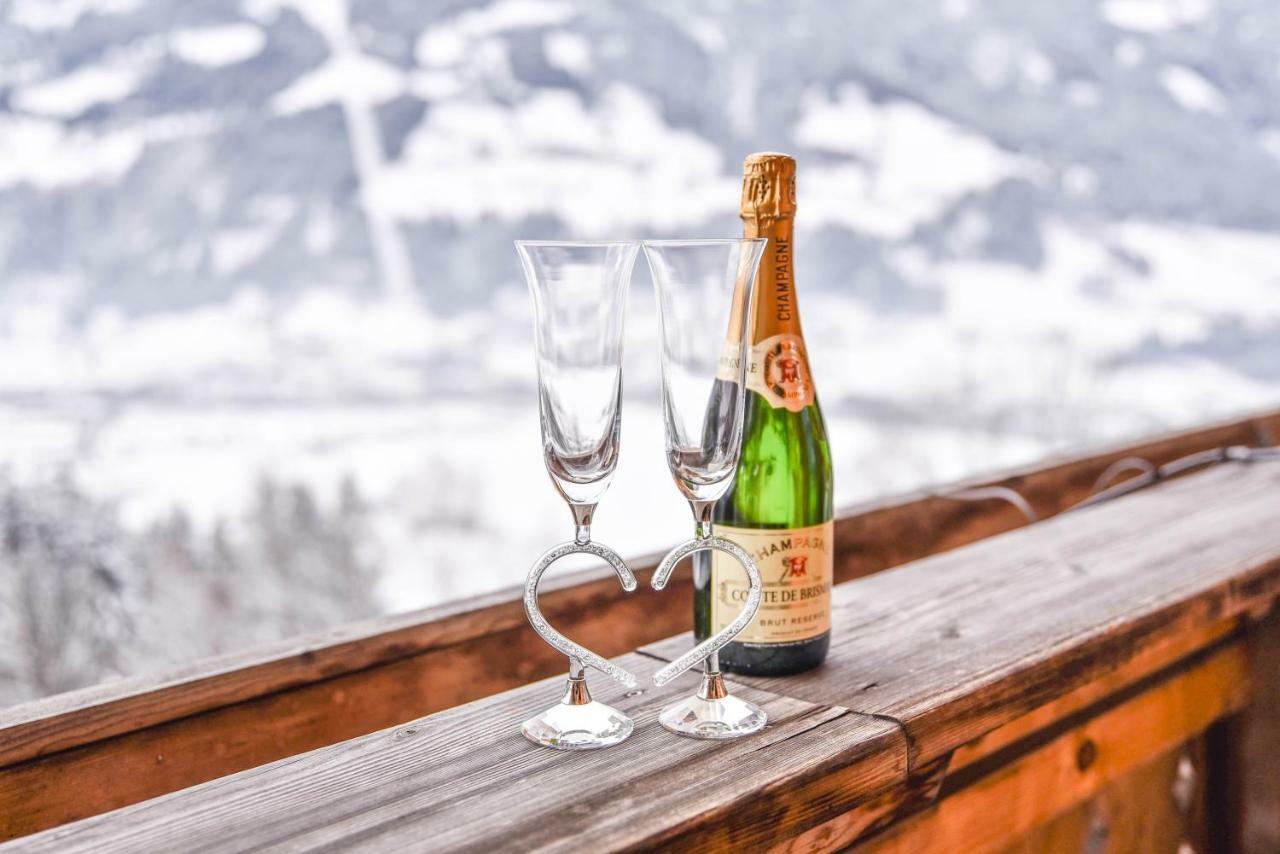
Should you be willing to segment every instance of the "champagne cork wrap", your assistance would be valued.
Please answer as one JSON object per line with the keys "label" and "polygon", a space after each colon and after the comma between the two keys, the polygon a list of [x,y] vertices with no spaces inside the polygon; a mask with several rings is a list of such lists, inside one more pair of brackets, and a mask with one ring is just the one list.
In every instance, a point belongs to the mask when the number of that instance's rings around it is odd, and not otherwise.
{"label": "champagne cork wrap", "polygon": [[792,248],[793,223],[796,210],[796,161],[788,155],[766,152],[749,156],[744,164],[744,178],[740,212],[745,225],[745,236],[768,238],[757,279],[748,356],[747,388],[758,393],[773,407],[798,412],[814,402],[814,388],[795,299]]}

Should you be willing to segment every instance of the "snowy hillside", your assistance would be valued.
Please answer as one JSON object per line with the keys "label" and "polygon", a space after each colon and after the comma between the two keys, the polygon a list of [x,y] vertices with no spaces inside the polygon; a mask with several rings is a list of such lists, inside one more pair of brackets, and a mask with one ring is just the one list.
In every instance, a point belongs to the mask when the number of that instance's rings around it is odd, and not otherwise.
{"label": "snowy hillside", "polygon": [[[1262,0],[827,3],[677,2],[314,0],[0,0],[0,490],[12,530],[42,530],[41,548],[0,552],[0,650],[0,703],[382,611],[418,607],[517,583],[536,554],[570,530],[540,463],[529,312],[512,238],[735,235],[740,162],[751,150],[790,150],[800,159],[797,265],[804,322],[834,449],[839,504],[1030,459],[1058,449],[1178,426],[1280,402],[1280,5]],[[654,311],[643,261],[632,284],[621,468],[599,516],[597,536],[627,554],[650,552],[685,535],[689,520],[662,463]],[[112,642],[49,653],[76,661],[68,672],[35,679],[26,642],[53,619],[30,601],[57,601],[58,583],[103,591],[84,600],[84,634]]]}

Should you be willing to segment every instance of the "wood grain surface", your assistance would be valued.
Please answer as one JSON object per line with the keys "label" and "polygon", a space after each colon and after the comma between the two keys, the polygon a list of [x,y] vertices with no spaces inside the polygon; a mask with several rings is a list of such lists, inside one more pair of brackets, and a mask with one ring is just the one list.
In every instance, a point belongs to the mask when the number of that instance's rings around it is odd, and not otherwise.
{"label": "wood grain surface", "polygon": [[[434,609],[383,618],[191,665],[166,674],[127,679],[0,711],[0,802],[11,811],[0,816],[0,839],[88,816],[475,700],[558,672],[564,661],[533,634],[525,620],[518,590],[508,590]],[[964,501],[953,497],[985,484],[1011,487],[1024,494],[1042,518],[1088,496],[1098,476],[1114,461],[1135,454],[1158,464],[1203,448],[1234,444],[1268,444],[1280,435],[1280,412],[1269,412],[1134,443],[1121,444],[843,509],[836,522],[836,581],[845,581],[1025,525],[1025,517],[1001,500]],[[691,591],[688,573],[678,572],[665,592],[657,595],[646,584],[656,557],[633,560],[641,586],[626,597],[611,574],[592,571],[547,579],[542,608],[566,633],[606,655],[616,655],[678,632],[689,625]]]}
{"label": "wood grain surface", "polygon": [[1280,850],[1280,615],[1274,615],[1248,633],[1247,641],[1254,692],[1253,701],[1238,714],[1224,720],[1210,734],[1208,741],[1211,780],[1210,827],[1215,843],[1214,850],[1230,854],[1272,854]]}
{"label": "wood grain surface", "polygon": [[[311,850],[704,849],[830,850],[873,834],[906,834],[935,820],[940,840],[1011,838],[1075,808],[1144,763],[1155,762],[1221,718],[1244,708],[1257,668],[1244,637],[1280,594],[1280,466],[1230,464],[841,586],[836,594],[836,639],[826,666],[790,679],[740,680],[738,690],[769,708],[773,724],[762,734],[736,742],[709,744],[676,738],[654,726],[655,709],[694,680],[628,697],[599,678],[593,683],[600,697],[634,712],[640,727],[633,739],[613,750],[565,755],[526,744],[516,732],[518,721],[558,698],[558,680],[544,682],[9,843],[14,851]],[[686,637],[625,657],[632,669],[651,670]]]}
{"label": "wood grain surface", "polygon": [[[746,739],[718,742],[674,738],[655,723],[660,706],[696,689],[697,679],[689,675],[664,688],[626,693],[597,677],[597,698],[617,706],[636,718],[637,732],[620,747],[604,751],[560,752],[532,746],[518,733],[521,720],[559,699],[563,680],[549,680],[392,729],[282,761],[129,808],[11,843],[22,850],[71,852],[343,849],[518,850],[590,850],[600,845],[620,849],[638,843],[686,844],[714,841],[730,848],[764,843],[788,827],[813,824],[905,779],[905,743],[896,727],[879,721],[737,685],[730,688],[764,707],[771,717],[767,730]],[[646,676],[658,667],[653,659],[631,654],[619,661]]]}
{"label": "wood grain surface", "polygon": [[[1164,757],[1204,731],[1217,719],[1243,708],[1249,698],[1249,670],[1242,644],[1237,642],[1190,669],[1067,732],[957,792],[943,797],[936,806],[911,817],[855,849],[866,854],[937,854],[1002,851],[1021,838],[1087,800],[1121,776],[1160,757]],[[1167,849],[1138,840],[1138,846],[1105,849],[1120,851],[1177,850],[1177,843]],[[1172,786],[1163,795],[1171,805],[1175,798]],[[1156,828],[1147,828],[1153,838]]]}
{"label": "wood grain surface", "polygon": [[[911,742],[912,766],[944,756],[972,740],[1141,658],[1154,664],[1186,648],[1188,638],[1218,634],[1223,623],[1270,608],[1280,588],[1280,464],[1228,464],[1130,496],[989,539],[836,588],[834,596],[832,646],[827,664],[808,673],[784,678],[747,680],[753,685],[819,703],[833,704],[899,721]],[[666,661],[689,642],[685,636],[643,648]]]}

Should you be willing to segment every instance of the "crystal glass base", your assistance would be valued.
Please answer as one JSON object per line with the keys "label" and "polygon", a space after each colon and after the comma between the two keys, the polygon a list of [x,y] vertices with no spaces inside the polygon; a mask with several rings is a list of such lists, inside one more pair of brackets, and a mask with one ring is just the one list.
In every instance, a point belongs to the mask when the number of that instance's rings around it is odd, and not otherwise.
{"label": "crystal glass base", "polygon": [[764,710],[752,703],[727,694],[715,699],[707,699],[705,691],[700,691],[698,695],[690,696],[664,708],[659,717],[662,726],[671,732],[688,737],[704,739],[730,739],[744,736],[760,731],[767,722],[767,715]]}
{"label": "crystal glass base", "polygon": [[560,750],[586,750],[606,747],[620,743],[632,733],[634,724],[630,717],[610,706],[594,700],[583,704],[560,703],[523,723],[522,734],[533,743]]}

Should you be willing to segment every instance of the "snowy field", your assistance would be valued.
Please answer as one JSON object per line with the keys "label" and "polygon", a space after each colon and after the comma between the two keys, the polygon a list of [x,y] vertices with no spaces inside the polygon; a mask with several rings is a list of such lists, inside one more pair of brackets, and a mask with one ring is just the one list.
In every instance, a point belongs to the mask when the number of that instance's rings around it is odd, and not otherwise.
{"label": "snowy field", "polygon": [[[956,0],[841,12],[799,1],[767,35],[735,15],[685,14],[677,3],[598,4],[521,0],[459,4],[452,11],[340,0],[13,0],[0,12],[0,326],[0,489],[11,545],[0,556],[0,704],[378,613],[418,608],[518,584],[532,559],[571,528],[540,462],[529,309],[512,238],[734,235],[741,156],[771,147],[800,157],[797,271],[804,324],[835,457],[837,501],[843,505],[1082,447],[1280,404],[1280,67],[1274,57],[1280,14],[1267,2],[1129,0],[990,11]],[[628,316],[621,464],[596,522],[596,537],[627,554],[650,553],[686,535],[690,520],[665,468],[659,415],[654,307],[643,259],[637,264]]]}
{"label": "snowy field", "polygon": [[[307,485],[328,502],[348,475],[374,509],[382,608],[399,611],[518,584],[532,556],[570,532],[569,518],[541,467],[527,297],[514,283],[485,308],[444,319],[419,302],[355,298],[325,289],[278,301],[250,291],[197,310],[132,318],[104,309],[78,328],[66,327],[57,306],[18,303],[5,312],[3,390],[7,464],[19,481],[44,478],[73,460],[75,478],[91,494],[114,502],[125,525],[141,529],[180,508],[205,529],[247,505],[260,476]],[[827,289],[803,293],[802,307],[835,453],[838,503],[844,504],[1037,458],[1053,451],[1189,424],[1280,402],[1280,377],[1250,377],[1247,349],[1239,366],[1196,352],[1194,345],[1219,326],[1264,332],[1280,323],[1272,271],[1280,271],[1280,241],[1267,236],[1197,228],[1129,224],[1087,232],[1061,224],[1049,234],[1046,272],[1035,280],[1003,265],[977,262],[937,265],[917,275],[937,283],[938,313],[885,317]],[[597,536],[628,554],[651,552],[685,535],[687,512],[665,469],[658,403],[655,311],[642,259],[635,278],[628,321],[623,446],[619,471],[599,517]],[[1152,271],[1135,275],[1113,259],[1116,248],[1152,260]],[[1187,353],[1144,359],[1143,345],[1153,341]],[[1221,290],[1202,284],[1217,278],[1237,283]],[[1089,288],[1098,279],[1111,282],[1105,295]]]}

